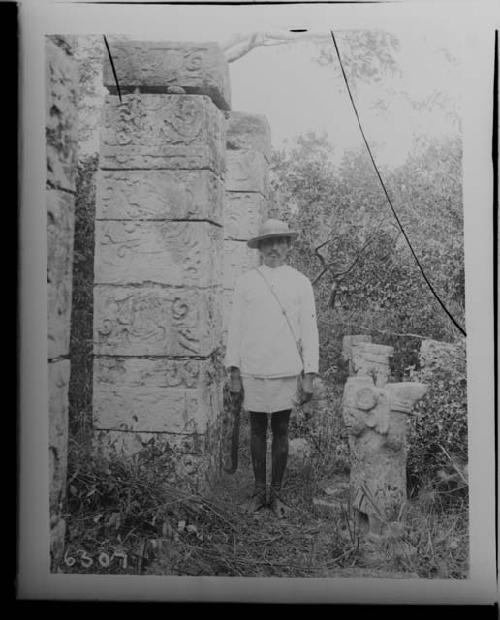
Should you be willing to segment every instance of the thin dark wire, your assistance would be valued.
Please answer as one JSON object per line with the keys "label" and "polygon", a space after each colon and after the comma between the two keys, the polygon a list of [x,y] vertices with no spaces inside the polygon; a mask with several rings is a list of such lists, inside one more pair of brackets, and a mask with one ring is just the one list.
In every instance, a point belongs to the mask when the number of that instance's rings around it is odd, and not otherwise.
{"label": "thin dark wire", "polygon": [[121,104],[122,102],[121,92],[120,88],[115,68],[110,48],[107,39],[106,35],[103,35],[108,54],[114,78],[117,88],[119,98]]}
{"label": "thin dark wire", "polygon": [[334,35],[332,30],[330,32],[337,55],[342,73],[347,89],[357,120],[360,131],[372,162],[394,216],[415,260],[421,272],[424,279],[432,293],[455,326],[466,337],[466,332],[458,323],[442,301],[429,280],[417,256],[407,235],[395,210],[384,183],[373,156],[369,145],[364,133],[356,106],[351,92]]}

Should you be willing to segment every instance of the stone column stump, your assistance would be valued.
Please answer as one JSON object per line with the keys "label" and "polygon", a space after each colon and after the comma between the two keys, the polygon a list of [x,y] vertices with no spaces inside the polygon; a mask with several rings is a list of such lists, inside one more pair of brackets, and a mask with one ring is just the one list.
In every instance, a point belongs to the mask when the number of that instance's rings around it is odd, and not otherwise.
{"label": "stone column stump", "polygon": [[361,334],[359,335],[347,335],[343,337],[342,357],[348,364],[348,373],[350,376],[355,374],[353,366],[353,359],[354,349],[358,344],[365,343],[371,343],[373,338],[369,335]]}
{"label": "stone column stump", "polygon": [[371,376],[377,386],[383,386],[388,382],[390,374],[390,359],[393,354],[393,347],[367,342],[361,342],[352,348],[352,365],[355,376]]}
{"label": "stone column stump", "polygon": [[360,515],[368,520],[368,533],[373,539],[388,533],[388,526],[402,518],[407,497],[406,490],[406,432],[407,418],[416,402],[422,398],[428,386],[420,383],[389,383],[381,387],[376,386],[372,378],[367,376],[349,377],[345,386],[342,405],[344,421],[348,431],[351,456],[350,488],[353,505]]}

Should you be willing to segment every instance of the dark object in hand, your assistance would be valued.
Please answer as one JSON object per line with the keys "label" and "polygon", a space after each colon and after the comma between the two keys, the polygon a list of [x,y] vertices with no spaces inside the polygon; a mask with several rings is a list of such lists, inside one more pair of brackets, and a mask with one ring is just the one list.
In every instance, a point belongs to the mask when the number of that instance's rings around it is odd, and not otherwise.
{"label": "dark object in hand", "polygon": [[240,419],[240,415],[243,399],[243,389],[239,391],[230,391],[231,411],[232,425],[231,458],[231,464],[229,468],[224,467],[225,473],[233,474],[236,472],[238,465],[239,437]]}

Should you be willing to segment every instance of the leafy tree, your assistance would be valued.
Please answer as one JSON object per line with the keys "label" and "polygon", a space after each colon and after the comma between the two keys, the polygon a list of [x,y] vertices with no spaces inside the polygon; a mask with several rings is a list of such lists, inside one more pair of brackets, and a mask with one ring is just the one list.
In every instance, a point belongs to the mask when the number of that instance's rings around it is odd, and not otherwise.
{"label": "leafy tree", "polygon": [[[287,219],[300,234],[291,254],[291,263],[308,275],[315,284],[320,328],[322,335],[322,370],[338,367],[342,335],[353,333],[372,333],[376,341],[395,346],[394,372],[403,377],[406,367],[418,361],[416,356],[421,337],[450,340],[456,339],[457,331],[430,292],[391,213],[378,179],[365,152],[348,152],[336,169],[330,157],[333,151],[325,136],[308,135],[298,138],[292,149],[273,152],[272,162],[272,184],[277,215]],[[454,139],[430,144],[424,153],[410,158],[385,178],[401,221],[433,286],[460,323],[464,321],[463,242],[460,141]]]}

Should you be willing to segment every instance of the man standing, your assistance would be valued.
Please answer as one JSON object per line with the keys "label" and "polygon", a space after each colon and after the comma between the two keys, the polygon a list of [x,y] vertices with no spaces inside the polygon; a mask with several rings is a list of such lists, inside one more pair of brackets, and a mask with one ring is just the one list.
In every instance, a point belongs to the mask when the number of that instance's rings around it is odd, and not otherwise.
{"label": "man standing", "polygon": [[[248,503],[248,510],[254,512],[267,505],[266,474],[266,446],[268,414],[271,414],[272,444],[271,482],[268,505],[278,517],[286,516],[289,510],[280,492],[288,455],[288,426],[292,407],[307,401],[312,397],[314,376],[318,371],[319,346],[314,297],[312,286],[308,278],[285,263],[291,242],[298,234],[289,230],[287,223],[276,219],[269,219],[262,225],[258,236],[249,240],[247,246],[260,250],[262,265],[243,274],[236,282],[228,335],[225,364],[230,373],[230,390],[234,399],[243,394],[243,407],[249,411],[251,432],[250,445],[255,484],[253,493]],[[297,399],[297,389],[300,381],[303,394],[299,404]]]}

